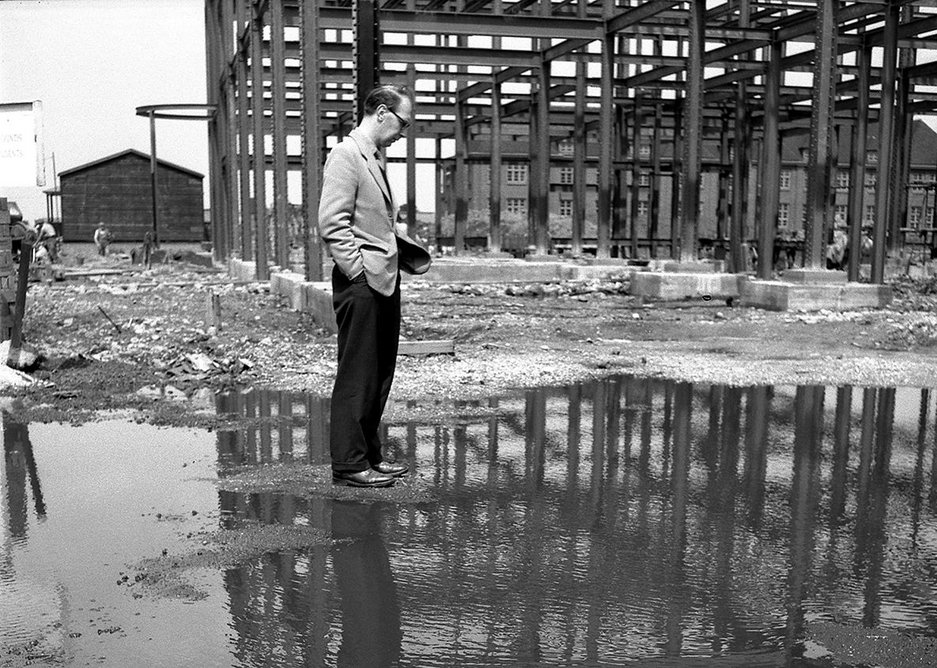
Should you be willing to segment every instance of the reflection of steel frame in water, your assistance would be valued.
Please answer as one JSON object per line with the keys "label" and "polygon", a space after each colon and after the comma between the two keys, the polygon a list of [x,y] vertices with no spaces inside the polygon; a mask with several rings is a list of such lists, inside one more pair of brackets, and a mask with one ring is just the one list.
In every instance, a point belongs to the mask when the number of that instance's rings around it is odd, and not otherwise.
{"label": "reflection of steel frame in water", "polygon": [[5,469],[4,476],[7,500],[7,516],[9,523],[9,531],[13,537],[21,537],[26,535],[27,518],[28,514],[27,509],[26,479],[28,478],[37,517],[41,519],[45,517],[46,510],[32,446],[29,436],[28,425],[15,422],[4,412],[2,416]]}
{"label": "reflection of steel frame in water", "polygon": [[[743,609],[732,597],[741,576],[732,570],[740,555],[734,540],[738,522],[767,541],[777,541],[775,552],[788,573],[785,591],[787,639],[794,644],[804,631],[803,604],[814,578],[818,524],[824,519],[821,463],[829,458],[829,559],[837,558],[832,537],[842,530],[852,454],[858,457],[855,553],[864,591],[864,617],[875,623],[880,617],[888,494],[907,494],[889,489],[895,390],[867,388],[864,395],[858,452],[849,453],[853,388],[836,388],[835,401],[824,387],[774,388],[714,388],[710,386],[623,378],[547,392],[533,391],[489,403],[490,412],[473,420],[468,410],[456,426],[408,423],[390,426],[390,438],[401,432],[412,460],[434,468],[434,483],[444,498],[484,504],[485,528],[493,536],[518,524],[518,544],[488,557],[499,569],[519,558],[533,576],[548,577],[551,542],[539,540],[556,524],[577,541],[590,541],[586,578],[603,578],[603,559],[615,559],[614,547],[602,544],[612,533],[639,528],[650,549],[666,549],[659,577],[673,595],[667,638],[673,651],[680,652],[682,621],[693,600],[677,591],[700,555],[688,554],[687,544],[698,539],[701,524],[710,528],[714,602]],[[788,489],[790,517],[782,534],[763,526],[767,487]],[[451,537],[428,546],[427,564],[450,563],[457,539]],[[915,477],[923,485],[923,442],[929,393],[922,396]],[[399,540],[407,542],[416,524],[409,510],[402,508],[393,520]],[[433,527],[444,535],[456,532],[463,513],[440,512]],[[824,403],[835,402],[834,433],[828,444]],[[275,516],[283,507],[263,511],[263,503],[243,510],[259,517]],[[581,569],[575,548],[570,550],[570,569]],[[658,506],[652,500],[664,485],[669,491]],[[657,521],[662,529],[655,537],[646,529]],[[837,570],[828,586],[848,575]],[[778,517],[767,517],[778,528]],[[632,453],[632,440],[641,445]],[[531,615],[538,604],[530,600]]]}
{"label": "reflection of steel frame in water", "polygon": [[220,416],[231,416],[235,423],[231,428],[220,428],[217,433],[218,462],[223,465],[255,464],[272,462],[322,464],[328,462],[328,400],[311,394],[283,391],[250,389],[245,391],[219,393],[216,397],[216,413]]}
{"label": "reflection of steel frame in water", "polygon": [[29,431],[28,425],[13,421],[6,412],[2,412],[4,458],[0,465],[5,494],[0,506],[0,518],[2,522],[2,543],[0,547],[0,597],[4,602],[0,609],[0,634],[4,641],[0,648],[2,655],[14,651],[18,644],[24,648],[24,654],[60,658],[65,640],[63,619],[66,603],[63,590],[49,583],[24,580],[14,573],[13,552],[15,542],[25,540],[28,535],[28,496],[26,482],[28,477],[36,517],[41,520],[46,517],[46,509]]}

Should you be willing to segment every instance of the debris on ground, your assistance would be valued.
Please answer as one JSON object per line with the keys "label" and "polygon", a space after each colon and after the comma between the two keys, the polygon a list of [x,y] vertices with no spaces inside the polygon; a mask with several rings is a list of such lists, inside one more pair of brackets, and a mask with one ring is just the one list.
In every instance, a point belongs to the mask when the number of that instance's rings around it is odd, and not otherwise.
{"label": "debris on ground", "polygon": [[[621,373],[733,384],[848,384],[928,386],[937,368],[937,279],[896,278],[894,307],[882,310],[772,312],[719,301],[656,302],[627,294],[627,278],[615,275],[609,279],[538,284],[439,284],[407,279],[403,285],[402,339],[409,341],[448,341],[447,353],[400,357],[393,392],[397,398],[489,396],[518,388],[564,384]],[[94,264],[83,265],[88,276],[30,285],[24,339],[42,358],[30,377],[46,383],[14,391],[29,398],[28,406],[50,405],[72,416],[103,409],[154,408],[153,388],[171,387],[189,398],[200,390],[253,386],[329,395],[335,371],[335,337],[306,314],[294,311],[263,282],[235,281],[221,271],[179,262],[142,267],[123,257],[109,257],[101,267],[118,273],[96,274]],[[186,410],[177,411],[160,419],[187,420]],[[174,393],[159,389],[157,396],[179,402]]]}

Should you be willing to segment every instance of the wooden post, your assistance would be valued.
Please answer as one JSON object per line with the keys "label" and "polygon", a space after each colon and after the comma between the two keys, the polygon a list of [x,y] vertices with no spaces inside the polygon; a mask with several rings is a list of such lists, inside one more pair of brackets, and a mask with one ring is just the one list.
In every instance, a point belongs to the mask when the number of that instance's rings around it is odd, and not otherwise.
{"label": "wooden post", "polygon": [[22,243],[17,278],[15,307],[10,344],[6,365],[15,369],[21,369],[28,365],[23,364],[21,359],[22,337],[22,327],[25,311],[25,303],[30,261],[33,250],[33,239],[25,238]]}
{"label": "wooden post", "polygon": [[205,321],[206,327],[213,327],[216,333],[221,331],[222,325],[221,314],[220,295],[213,291],[207,293]]}

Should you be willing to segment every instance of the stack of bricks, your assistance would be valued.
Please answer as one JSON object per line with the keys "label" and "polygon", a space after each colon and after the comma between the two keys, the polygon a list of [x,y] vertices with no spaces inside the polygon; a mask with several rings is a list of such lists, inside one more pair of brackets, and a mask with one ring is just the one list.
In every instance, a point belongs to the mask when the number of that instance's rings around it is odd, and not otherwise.
{"label": "stack of bricks", "polygon": [[10,213],[6,198],[0,198],[0,341],[5,341],[11,339],[12,333],[16,286],[16,270],[13,262]]}

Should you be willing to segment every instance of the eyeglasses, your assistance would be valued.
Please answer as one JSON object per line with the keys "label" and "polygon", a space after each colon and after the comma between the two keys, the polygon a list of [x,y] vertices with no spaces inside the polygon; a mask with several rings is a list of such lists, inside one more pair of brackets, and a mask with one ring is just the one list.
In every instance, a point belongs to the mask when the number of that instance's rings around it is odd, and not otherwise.
{"label": "eyeglasses", "polygon": [[402,130],[405,130],[410,127],[411,121],[406,120],[399,116],[398,114],[388,107],[387,110],[388,111],[397,118],[401,125]]}

